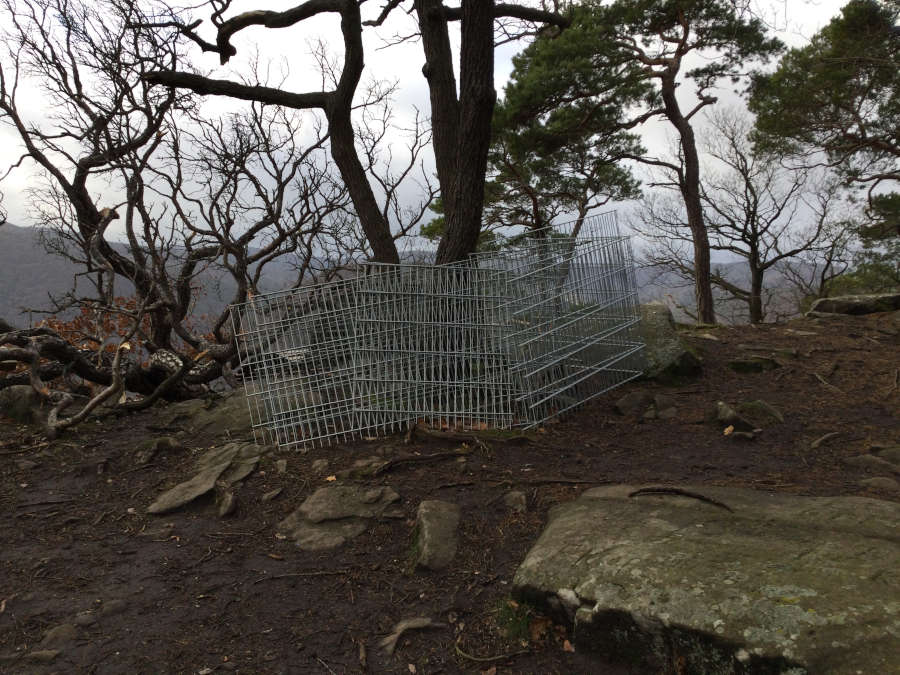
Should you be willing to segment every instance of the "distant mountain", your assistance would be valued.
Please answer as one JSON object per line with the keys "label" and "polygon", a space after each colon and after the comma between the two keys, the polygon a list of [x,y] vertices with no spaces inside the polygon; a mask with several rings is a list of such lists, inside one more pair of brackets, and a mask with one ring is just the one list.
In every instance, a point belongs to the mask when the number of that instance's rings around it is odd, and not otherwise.
{"label": "distant mountain", "polygon": [[[61,295],[71,289],[75,273],[79,271],[76,266],[61,258],[49,254],[41,247],[36,229],[7,224],[0,227],[0,317],[17,326],[27,326],[29,317],[21,308],[48,309],[52,306],[47,295]],[[671,274],[659,274],[656,270],[637,269],[637,282],[641,302],[670,299],[689,308],[693,303],[693,289]],[[195,314],[217,315],[233,296],[235,288],[228,276],[220,273],[207,272],[199,279],[206,290],[204,295],[197,299]],[[289,287],[295,278],[295,273],[288,262],[276,261],[269,266],[262,287],[268,291]],[[746,265],[736,262],[715,264],[729,280],[742,285],[748,284]],[[783,279],[776,271],[770,273],[769,283],[782,290],[778,305],[780,313],[790,313],[793,309],[793,299],[784,287]],[[404,263],[429,264],[434,252],[414,249],[403,253]],[[126,284],[121,284],[119,294],[126,295],[131,292]],[[685,320],[687,315],[676,313],[676,319]],[[36,323],[43,315],[34,313],[33,319]],[[739,310],[734,320],[740,320]]]}

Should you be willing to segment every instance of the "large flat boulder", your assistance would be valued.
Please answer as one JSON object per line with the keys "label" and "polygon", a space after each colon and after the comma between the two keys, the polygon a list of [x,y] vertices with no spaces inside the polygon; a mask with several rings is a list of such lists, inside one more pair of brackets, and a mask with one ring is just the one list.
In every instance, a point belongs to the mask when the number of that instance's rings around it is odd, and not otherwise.
{"label": "large flat boulder", "polygon": [[578,499],[552,509],[547,527],[516,573],[514,594],[573,624],[577,648],[602,652],[605,657],[633,663],[649,672],[717,673],[894,673],[900,651],[900,503],[855,497],[820,498],[777,495],[736,488],[682,488],[696,496],[641,494],[629,497],[637,488],[628,485],[590,489]]}
{"label": "large flat boulder", "polygon": [[856,295],[840,296],[817,299],[810,308],[810,313],[838,314],[861,315],[884,312],[892,312],[900,309],[900,293],[886,293],[888,294]]}

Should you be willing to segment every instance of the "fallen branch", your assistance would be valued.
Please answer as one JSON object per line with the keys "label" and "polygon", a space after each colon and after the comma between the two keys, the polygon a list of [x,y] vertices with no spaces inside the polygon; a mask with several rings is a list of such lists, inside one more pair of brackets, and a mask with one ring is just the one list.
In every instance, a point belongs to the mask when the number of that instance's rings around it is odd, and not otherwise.
{"label": "fallen branch", "polygon": [[307,572],[289,573],[275,575],[262,577],[253,581],[254,585],[269,580],[274,580],[286,578],[312,577],[331,576],[345,574],[349,573],[350,569],[341,569],[337,570],[327,570]]}
{"label": "fallen branch", "polygon": [[810,449],[816,449],[825,442],[841,434],[838,432],[830,432],[815,440],[810,444]]}
{"label": "fallen branch", "polygon": [[639,489],[629,493],[628,497],[631,498],[644,495],[671,495],[682,496],[695,499],[721,508],[733,513],[733,509],[722,502],[705,496],[701,494],[673,487],[648,487]]}
{"label": "fallen branch", "polygon": [[473,448],[459,448],[453,451],[433,453],[426,455],[409,455],[395,458],[386,461],[373,470],[371,476],[378,476],[399,466],[406,464],[414,464],[461,457],[467,456],[473,452]]}
{"label": "fallen branch", "polygon": [[831,389],[837,392],[842,394],[844,393],[841,389],[834,385],[830,383],[822,376],[818,372],[813,372],[813,374],[822,384]]}
{"label": "fallen branch", "polygon": [[445,624],[435,622],[431,619],[427,617],[416,617],[400,621],[394,626],[390,635],[381,640],[379,644],[385,651],[388,655],[392,655],[401,636],[408,630],[419,629],[444,627]]}
{"label": "fallen branch", "polygon": [[455,651],[458,656],[474,662],[485,663],[505,660],[531,652],[528,650],[521,650],[495,656],[487,657],[480,657],[471,655],[462,650],[459,645],[458,640],[455,644]]}
{"label": "fallen branch", "polygon": [[412,425],[407,432],[406,442],[411,443],[417,434],[437,439],[482,442],[491,442],[521,444],[530,444],[533,439],[525,434],[505,435],[496,432],[462,431],[437,430],[419,425]]}

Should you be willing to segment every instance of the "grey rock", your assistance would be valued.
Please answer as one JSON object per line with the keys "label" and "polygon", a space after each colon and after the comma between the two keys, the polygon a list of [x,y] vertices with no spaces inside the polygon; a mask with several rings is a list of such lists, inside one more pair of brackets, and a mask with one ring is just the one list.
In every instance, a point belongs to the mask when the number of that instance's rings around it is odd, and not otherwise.
{"label": "grey rock", "polygon": [[400,497],[391,487],[382,487],[371,489],[365,489],[354,486],[333,485],[318,489],[302,503],[298,510],[301,516],[314,523],[329,520],[334,520],[351,517],[371,518],[380,517],[389,505],[399,501]]}
{"label": "grey rock", "polygon": [[125,611],[128,606],[128,604],[125,599],[115,598],[106,601],[101,604],[99,610],[99,615],[102,617],[107,617],[119,614]]}
{"label": "grey rock", "polygon": [[690,350],[677,332],[671,310],[663,303],[655,302],[640,305],[640,335],[645,344],[644,355],[645,360],[644,373],[646,377],[669,380],[695,376],[701,372],[702,366],[698,357]]}
{"label": "grey rock", "polygon": [[899,554],[900,503],[856,497],[803,497],[733,488],[699,487],[684,488],[728,505],[732,512],[695,499],[678,496],[646,496],[628,499],[632,486],[611,486],[587,491],[580,498],[551,509],[548,525],[517,571],[514,581],[514,595],[565,621],[572,615],[572,593],[578,602],[571,620],[576,648],[631,662],[644,672],[741,673],[882,673],[895,671],[900,621],[900,578],[895,569]]}
{"label": "grey rock", "polygon": [[169,405],[162,419],[168,426],[177,425],[186,426],[196,431],[208,431],[235,436],[249,434],[252,429],[252,423],[246,398],[243,391],[239,389],[224,397],[210,401],[199,399],[193,399]]}
{"label": "grey rock", "polygon": [[96,618],[91,610],[86,610],[78,613],[73,620],[74,624],[78,626],[85,627],[93,625],[96,623]]}
{"label": "grey rock", "polygon": [[677,408],[673,407],[669,407],[661,410],[658,410],[657,415],[659,419],[667,420],[676,418],[678,414]]}
{"label": "grey rock", "polygon": [[838,296],[830,298],[822,298],[814,302],[810,309],[810,313],[842,314],[857,315],[885,312],[890,312],[900,310],[900,293],[887,293],[888,294]]}
{"label": "grey rock", "polygon": [[740,403],[736,409],[738,414],[742,417],[758,427],[764,427],[778,422],[783,423],[785,419],[782,413],[775,407],[763,400],[756,400]]}
{"label": "grey rock", "polygon": [[618,399],[614,405],[615,411],[624,416],[638,416],[644,413],[653,400],[652,395],[648,392],[641,390],[635,390],[629,392]]}
{"label": "grey rock", "polygon": [[455,557],[457,546],[457,530],[460,519],[460,510],[458,505],[440,500],[427,500],[420,503],[417,512],[416,537],[416,566],[435,571],[447,568]]}
{"label": "grey rock", "polygon": [[229,491],[225,491],[219,498],[218,515],[223,518],[233,514],[235,512],[237,504],[237,500],[233,492]]}
{"label": "grey rock", "polygon": [[147,439],[138,444],[135,453],[135,463],[140,466],[145,465],[152,461],[159,452],[184,451],[184,446],[176,439],[170,436],[166,436],[155,439]]}
{"label": "grey rock", "polygon": [[870,453],[895,465],[900,466],[900,445],[884,446],[877,445],[870,448]]}
{"label": "grey rock", "polygon": [[401,498],[391,487],[366,488],[351,486],[334,485],[320,488],[277,526],[277,531],[290,538],[303,550],[323,550],[337,547],[366,530],[373,519],[382,518],[402,517],[403,513],[395,503]]}
{"label": "grey rock", "polygon": [[322,474],[326,472],[330,462],[326,459],[316,459],[311,464],[311,469],[314,473],[318,474]]}
{"label": "grey rock", "polygon": [[527,508],[526,496],[524,492],[514,490],[506,493],[503,498],[504,503],[509,510],[519,513],[524,513]]}
{"label": "grey rock", "polygon": [[48,649],[44,650],[38,650],[30,652],[27,656],[27,660],[38,663],[49,663],[56,659],[61,652],[59,649]]}
{"label": "grey rock", "polygon": [[892,478],[886,477],[874,477],[872,478],[864,479],[860,481],[860,484],[865,487],[869,487],[892,492],[900,492],[900,483]]}
{"label": "grey rock", "polygon": [[735,431],[753,432],[757,427],[750,421],[744,418],[733,408],[725,402],[720,401],[716,403],[715,416],[716,421],[727,426],[733,426]]}
{"label": "grey rock", "polygon": [[275,461],[276,470],[278,474],[285,474],[287,470],[287,460],[283,459]]}
{"label": "grey rock", "polygon": [[868,469],[875,471],[900,472],[900,468],[891,462],[874,455],[868,454],[860,455],[846,458],[842,461],[847,465],[859,468]]}
{"label": "grey rock", "polygon": [[179,508],[212,490],[218,478],[228,467],[231,462],[224,462],[205,469],[188,481],[178,484],[158,497],[156,501],[147,508],[149,514],[163,514]]}
{"label": "grey rock", "polygon": [[278,529],[290,537],[301,550],[314,551],[336,548],[344,544],[348,540],[360,535],[368,528],[369,520],[362,518],[348,518],[340,520],[311,523],[295,512],[279,524]]}
{"label": "grey rock", "polygon": [[65,645],[71,642],[77,638],[79,633],[78,626],[74,624],[65,623],[54,627],[45,632],[44,636],[40,644],[41,648],[57,648]]}
{"label": "grey rock", "polygon": [[31,460],[24,459],[16,461],[16,467],[20,470],[29,470],[35,468],[40,465],[38,463]]}
{"label": "grey rock", "polygon": [[42,417],[40,409],[41,405],[41,396],[29,385],[14,385],[0,390],[0,416],[5,416],[21,423],[28,424],[41,421]]}

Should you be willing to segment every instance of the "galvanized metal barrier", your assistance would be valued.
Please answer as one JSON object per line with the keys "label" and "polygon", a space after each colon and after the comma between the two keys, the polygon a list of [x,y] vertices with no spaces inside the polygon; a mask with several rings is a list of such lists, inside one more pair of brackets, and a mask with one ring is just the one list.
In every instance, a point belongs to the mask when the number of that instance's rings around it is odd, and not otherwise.
{"label": "galvanized metal barrier", "polygon": [[582,221],[531,232],[493,252],[473,255],[466,263],[442,266],[365,264],[354,278],[255,297],[231,310],[251,415],[258,440],[286,446],[324,445],[392,432],[415,421],[450,429],[533,428],[641,374],[641,344],[637,336],[637,298],[630,240],[619,233],[614,212]]}

